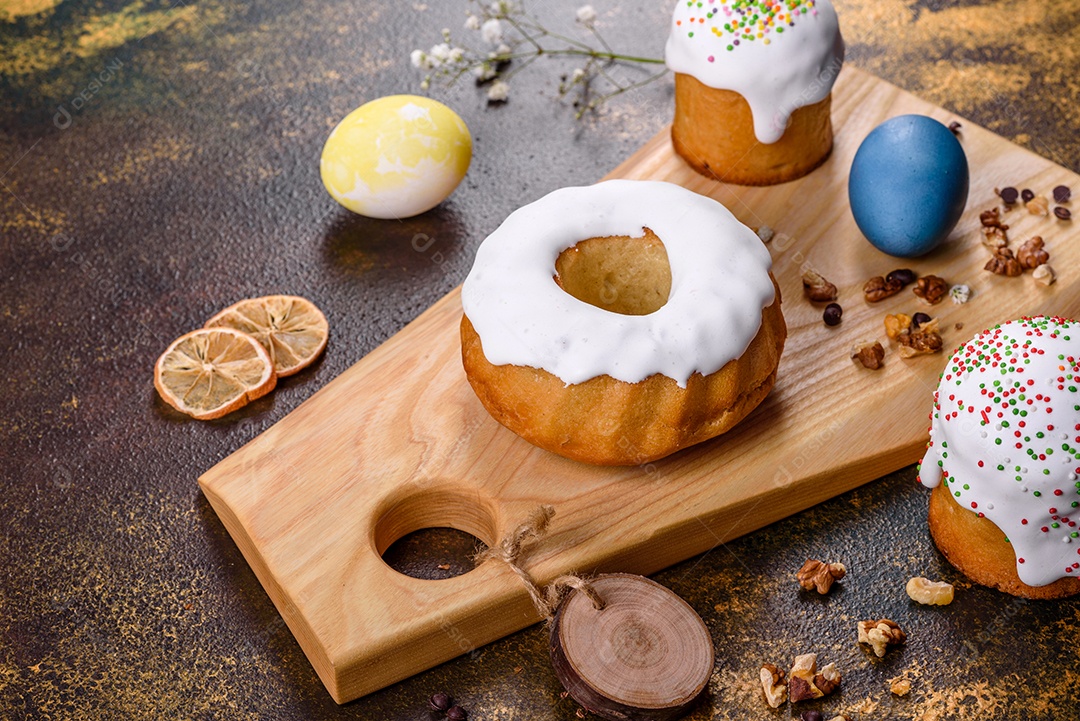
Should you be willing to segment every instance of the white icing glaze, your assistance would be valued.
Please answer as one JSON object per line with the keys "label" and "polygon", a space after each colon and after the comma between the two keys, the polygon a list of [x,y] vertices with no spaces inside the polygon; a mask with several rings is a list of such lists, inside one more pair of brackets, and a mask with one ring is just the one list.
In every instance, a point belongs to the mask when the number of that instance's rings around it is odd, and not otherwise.
{"label": "white icing glaze", "polygon": [[1043,586],[1063,577],[1080,575],[1080,374],[1080,323],[1040,316],[1005,323],[981,334],[957,350],[948,363],[935,395],[930,442],[920,469],[920,480],[925,486],[936,487],[943,478],[958,504],[993,521],[1011,542],[1016,556],[1019,579],[1031,586]]}
{"label": "white icing glaze", "polygon": [[[485,357],[494,365],[510,364],[544,369],[572,385],[604,374],[632,384],[658,373],[670,377],[683,387],[695,371],[707,376],[743,354],[761,325],[762,309],[773,303],[775,291],[769,275],[771,256],[756,234],[716,201],[673,184],[653,181],[610,180],[591,186],[559,189],[511,214],[480,246],[472,269],[462,288],[463,309],[479,336]],[[562,290],[554,280],[556,260],[561,252],[588,238],[614,236],[642,237],[647,227],[663,241],[671,269],[672,285],[667,303],[652,314],[633,316],[615,313],[587,304]]]}
{"label": "white icing glaze", "polygon": [[844,60],[844,47],[835,10],[829,0],[799,0],[796,10],[794,0],[777,0],[781,7],[775,19],[752,24],[752,40],[743,32],[733,32],[724,26],[748,18],[754,9],[747,10],[747,0],[678,0],[673,14],[670,34],[665,49],[666,65],[675,72],[691,75],[707,86],[736,92],[745,98],[752,111],[756,138],[762,143],[772,144],[781,138],[795,109],[819,102],[829,95]]}

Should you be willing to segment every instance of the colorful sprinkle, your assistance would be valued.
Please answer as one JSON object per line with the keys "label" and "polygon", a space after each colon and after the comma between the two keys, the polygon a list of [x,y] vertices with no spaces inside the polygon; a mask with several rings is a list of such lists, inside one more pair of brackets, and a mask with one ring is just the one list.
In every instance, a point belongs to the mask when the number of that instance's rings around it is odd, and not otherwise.
{"label": "colorful sprinkle", "polygon": [[[796,18],[801,19],[805,15],[817,16],[816,0],[719,0],[721,6],[708,9],[704,16],[695,15],[687,20],[689,25],[708,23],[711,34],[717,37],[732,36],[732,42],[725,46],[727,51],[732,51],[740,45],[739,41],[761,39],[766,46],[772,43],[766,36],[772,32],[783,33],[785,29],[796,26]],[[691,1],[685,5],[689,8],[703,8],[703,3]],[[694,30],[687,30],[686,37],[694,38]],[[675,26],[682,27],[682,20],[675,20]],[[709,5],[714,6],[717,0],[709,0]],[[710,56],[708,62],[715,62],[714,58]]]}

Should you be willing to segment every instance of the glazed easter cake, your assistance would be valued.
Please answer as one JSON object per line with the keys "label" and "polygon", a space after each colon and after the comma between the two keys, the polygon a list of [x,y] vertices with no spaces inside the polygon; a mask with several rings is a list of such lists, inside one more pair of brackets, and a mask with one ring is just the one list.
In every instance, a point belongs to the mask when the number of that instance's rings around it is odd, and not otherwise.
{"label": "glazed easter cake", "polygon": [[772,388],[786,333],[769,253],[756,235],[716,201],[667,182],[613,180],[586,187],[560,189],[514,212],[481,245],[462,289],[461,353],[468,380],[488,412],[503,425],[538,447],[591,464],[622,465],[646,463],[727,431],[760,403]]}
{"label": "glazed easter cake", "polygon": [[844,47],[835,10],[829,0],[679,0],[674,11],[665,53],[666,65],[675,72],[675,114],[672,130],[673,148],[697,171],[735,184],[766,185],[789,181],[809,173],[826,159],[832,148],[831,91],[844,59]]}
{"label": "glazed easter cake", "polygon": [[935,395],[930,442],[920,468],[920,481],[932,489],[929,518],[933,539],[950,561],[974,581],[1028,598],[1054,598],[1080,593],[1080,327],[1076,321],[1040,316],[1007,322],[983,332],[957,350],[948,362]]}

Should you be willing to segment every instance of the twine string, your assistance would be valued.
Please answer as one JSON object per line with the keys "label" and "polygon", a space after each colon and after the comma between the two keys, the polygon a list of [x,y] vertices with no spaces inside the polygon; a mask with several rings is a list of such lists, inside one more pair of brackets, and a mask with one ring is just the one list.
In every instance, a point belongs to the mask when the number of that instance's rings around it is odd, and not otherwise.
{"label": "twine string", "polygon": [[542,505],[532,511],[527,519],[520,524],[498,544],[479,553],[475,559],[477,564],[493,559],[503,562],[521,579],[535,607],[545,619],[551,620],[560,603],[572,589],[580,591],[590,600],[596,610],[604,610],[605,603],[595,589],[582,577],[570,574],[560,576],[542,588],[522,566],[522,557],[545,536],[555,511],[552,505]]}

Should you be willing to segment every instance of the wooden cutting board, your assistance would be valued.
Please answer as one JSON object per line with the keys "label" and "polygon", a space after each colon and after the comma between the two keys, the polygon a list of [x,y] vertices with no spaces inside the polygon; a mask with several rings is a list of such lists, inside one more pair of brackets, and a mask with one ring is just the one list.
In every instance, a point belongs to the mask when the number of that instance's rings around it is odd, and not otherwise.
{"label": "wooden cutting board", "polygon": [[[982,270],[989,254],[980,243],[978,213],[995,205],[994,187],[1011,185],[1045,195],[1061,183],[1080,193],[1080,177],[964,120],[960,136],[972,167],[969,206],[947,247],[917,261],[895,260],[873,249],[858,232],[847,203],[847,172],[861,140],[881,121],[903,113],[924,113],[947,123],[956,116],[851,67],[844,70],[834,91],[835,150],[825,165],[799,181],[767,188],[728,187],[699,176],[674,154],[666,128],[607,177],[668,180],[717,199],[749,226],[769,225],[778,232],[770,245],[790,332],[775,389],[763,405],[727,435],[644,467],[606,468],[579,464],[532,447],[489,418],[462,373],[459,342],[460,294],[455,290],[281,421],[199,478],[200,485],[336,701],[347,702],[538,621],[519,578],[495,560],[457,578],[434,581],[409,578],[387,567],[380,555],[393,541],[419,528],[445,526],[461,529],[492,545],[541,502],[555,505],[552,532],[526,560],[527,569],[542,583],[566,572],[654,572],[918,460],[926,441],[931,395],[949,353],[901,360],[883,337],[885,313],[928,311],[908,290],[874,306],[862,300],[863,281],[902,266],[972,286],[973,298],[964,306],[945,301],[930,311],[941,319],[947,352],[983,328],[1025,313],[1080,314],[1080,240],[1074,224],[1013,209],[1006,217],[1014,247],[1035,233],[1044,237],[1060,281],[1046,289],[1029,277],[1003,278]],[[844,323],[832,329],[821,322],[821,309],[802,298],[800,275],[808,263],[839,287]],[[885,367],[875,373],[855,366],[848,356],[853,342],[878,338],[888,347]]]}

